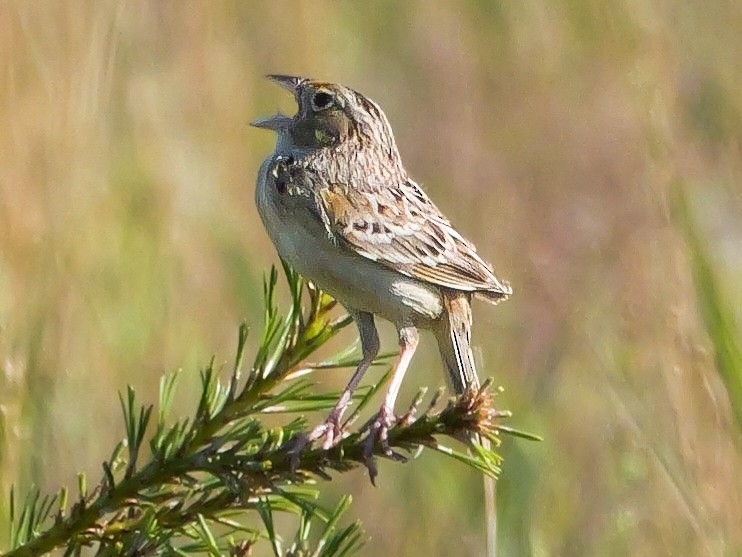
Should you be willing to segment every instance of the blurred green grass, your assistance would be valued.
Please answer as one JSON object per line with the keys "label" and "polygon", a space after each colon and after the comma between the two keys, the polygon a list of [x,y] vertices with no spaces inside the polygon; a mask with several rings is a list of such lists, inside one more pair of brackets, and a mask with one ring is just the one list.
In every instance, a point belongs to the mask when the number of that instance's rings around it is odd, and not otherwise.
{"label": "blurred green grass", "polygon": [[687,198],[681,187],[678,187],[674,209],[675,219],[686,237],[691,257],[700,311],[714,349],[716,367],[726,387],[729,401],[737,419],[738,425],[742,426],[742,350],[740,346],[740,334],[736,321],[736,317],[728,301],[728,297],[722,292],[703,239],[699,233],[690,210]]}
{"label": "blurred green grass", "polygon": [[[719,321],[707,318],[709,283],[693,279],[700,248],[718,284],[717,306],[724,308],[723,332],[739,344],[742,268],[742,156],[742,73],[742,13],[736,2],[666,2],[585,0],[539,4],[482,1],[382,2],[197,1],[178,3],[67,0],[55,3],[11,1],[0,4],[0,331],[0,489],[6,494],[12,482],[52,488],[71,481],[78,470],[94,471],[121,432],[115,392],[130,382],[153,401],[161,372],[184,367],[184,391],[213,353],[225,359],[232,353],[235,329],[244,315],[258,327],[261,273],[277,259],[257,217],[252,198],[258,165],[271,150],[273,138],[246,125],[256,116],[293,108],[291,100],[261,78],[267,72],[297,73],[343,82],[378,100],[390,118],[408,168],[449,216],[515,288],[515,297],[503,306],[474,308],[482,375],[493,375],[506,389],[502,403],[515,412],[515,425],[544,435],[541,445],[507,441],[500,504],[503,555],[735,555],[742,547],[742,498],[740,432],[718,358]],[[382,467],[381,488],[371,490],[363,476],[338,480],[337,491],[353,490],[354,510],[373,538],[365,554],[480,554],[484,545],[480,478],[426,453],[406,468]],[[425,341],[405,388],[444,383],[432,343]],[[686,189],[699,244],[694,248],[670,213],[679,183]],[[327,382],[338,388],[347,378],[328,374]]]}

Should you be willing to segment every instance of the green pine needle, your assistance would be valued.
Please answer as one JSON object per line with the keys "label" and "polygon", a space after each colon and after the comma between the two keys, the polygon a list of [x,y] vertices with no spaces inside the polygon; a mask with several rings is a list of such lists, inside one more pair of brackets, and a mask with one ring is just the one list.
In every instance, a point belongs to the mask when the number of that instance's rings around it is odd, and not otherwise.
{"label": "green pine needle", "polygon": [[[405,459],[401,453],[414,454],[422,447],[431,448],[493,477],[499,472],[500,456],[467,440],[480,435],[496,441],[504,413],[496,411],[487,388],[469,392],[441,406],[438,392],[422,411],[424,390],[415,398],[405,416],[389,430],[390,455],[378,447],[367,456],[367,427],[352,431],[329,451],[311,445],[295,459],[292,451],[296,437],[306,432],[307,419],[294,416],[281,425],[266,427],[265,416],[288,413],[325,412],[337,402],[339,393],[314,393],[309,377],[319,370],[354,367],[360,359],[354,346],[314,365],[307,359],[351,322],[347,316],[334,316],[335,301],[284,266],[292,301],[289,310],[281,315],[275,302],[278,273],[273,268],[264,281],[264,326],[261,344],[249,369],[245,370],[247,327],[243,324],[239,330],[234,367],[225,380],[212,361],[201,373],[201,392],[193,415],[174,419],[171,415],[179,373],[161,378],[158,406],[139,403],[133,386],[119,396],[124,424],[124,439],[116,444],[109,459],[103,463],[101,479],[89,489],[85,473],[78,476],[78,496],[70,508],[66,488],[51,497],[32,487],[21,503],[14,488],[10,494],[10,546],[2,557],[39,557],[59,548],[71,557],[90,547],[99,554],[190,555],[246,557],[254,545],[267,540],[274,555],[309,555],[337,557],[355,554],[365,538],[358,523],[340,527],[340,522],[352,499],[345,496],[333,510],[317,505],[319,480],[363,466],[375,477],[377,458]],[[352,423],[386,381],[388,373],[377,383],[360,389],[356,395],[357,408],[348,421]],[[276,514],[295,515],[298,529],[294,538],[283,538],[276,529]],[[474,452],[469,454],[439,442],[444,438],[465,440]],[[293,539],[291,547],[285,549],[282,539]],[[385,366],[389,354],[374,363]],[[146,440],[152,454],[141,451]]]}

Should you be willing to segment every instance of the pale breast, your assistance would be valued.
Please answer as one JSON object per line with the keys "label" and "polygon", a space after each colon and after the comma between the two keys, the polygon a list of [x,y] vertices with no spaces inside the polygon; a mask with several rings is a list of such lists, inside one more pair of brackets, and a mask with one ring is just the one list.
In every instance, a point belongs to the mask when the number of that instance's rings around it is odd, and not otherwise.
{"label": "pale breast", "polygon": [[[291,263],[300,273],[316,282],[320,287],[327,291],[347,307],[376,314],[397,324],[414,324],[419,327],[429,328],[432,321],[439,317],[443,309],[440,291],[436,287],[425,284],[395,272],[376,263],[333,245],[328,241],[313,242],[311,246],[307,243],[307,237],[298,238],[292,234],[286,234],[294,237],[288,242],[293,245],[288,251],[295,253],[301,252],[312,253],[311,257],[302,256],[292,259]],[[305,244],[297,250],[298,244]]]}
{"label": "pale breast", "polygon": [[280,196],[271,188],[264,172],[267,168],[267,162],[261,170],[256,200],[261,218],[280,256],[304,276],[332,295],[345,306],[357,310],[370,312],[398,324],[413,324],[422,328],[429,328],[434,320],[439,317],[443,309],[441,295],[438,288],[400,274],[334,243],[321,223],[289,211],[281,202]]}

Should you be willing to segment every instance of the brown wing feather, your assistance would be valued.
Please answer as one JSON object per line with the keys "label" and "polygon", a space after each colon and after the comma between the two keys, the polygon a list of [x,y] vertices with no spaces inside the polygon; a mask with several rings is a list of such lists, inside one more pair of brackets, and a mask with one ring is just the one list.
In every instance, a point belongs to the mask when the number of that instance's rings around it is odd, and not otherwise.
{"label": "brown wing feather", "polygon": [[398,186],[366,192],[335,183],[319,191],[334,236],[347,243],[361,255],[385,265],[411,277],[451,289],[479,293],[494,301],[507,297],[511,292],[510,287],[497,279],[491,267],[477,254],[474,246],[457,232],[418,186],[410,180]]}

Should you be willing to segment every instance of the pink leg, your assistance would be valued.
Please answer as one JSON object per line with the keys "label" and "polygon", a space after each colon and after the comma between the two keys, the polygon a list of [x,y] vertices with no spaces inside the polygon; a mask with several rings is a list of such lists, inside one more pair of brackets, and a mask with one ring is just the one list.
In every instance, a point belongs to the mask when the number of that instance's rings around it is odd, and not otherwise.
{"label": "pink leg", "polygon": [[325,422],[314,428],[308,435],[304,435],[298,438],[293,449],[293,467],[297,466],[299,453],[309,444],[324,437],[323,449],[328,449],[339,442],[342,437],[342,427],[340,422],[343,414],[349,405],[353,394],[365,373],[371,365],[378,354],[380,346],[377,331],[375,327],[373,315],[365,312],[351,312],[356,322],[361,339],[362,349],[362,359],[340,398]]}
{"label": "pink leg", "polygon": [[373,424],[366,449],[368,454],[372,452],[377,439],[388,456],[391,452],[388,446],[388,430],[395,422],[394,407],[404,376],[415,352],[420,337],[415,327],[409,326],[398,328],[399,340],[401,350],[382,406]]}

